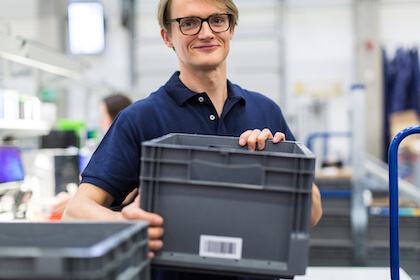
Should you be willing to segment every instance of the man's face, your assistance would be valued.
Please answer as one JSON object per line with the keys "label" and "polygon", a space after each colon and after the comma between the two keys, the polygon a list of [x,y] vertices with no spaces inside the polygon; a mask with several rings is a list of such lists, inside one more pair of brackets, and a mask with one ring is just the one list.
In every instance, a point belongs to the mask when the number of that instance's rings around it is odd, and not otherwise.
{"label": "man's face", "polygon": [[[229,52],[230,45],[230,41],[233,37],[234,31],[232,27],[228,31],[219,33],[214,33],[210,28],[207,22],[203,22],[201,30],[197,35],[187,36],[181,33],[177,22],[171,23],[171,36],[167,36],[162,30],[162,36],[167,46],[175,49],[180,65],[181,73],[183,69],[196,70],[211,70],[216,69],[220,66],[224,66],[226,58]],[[204,18],[214,14],[226,13],[227,12],[216,7],[204,0],[173,0],[170,12],[170,19],[174,19],[182,17],[193,16]]]}

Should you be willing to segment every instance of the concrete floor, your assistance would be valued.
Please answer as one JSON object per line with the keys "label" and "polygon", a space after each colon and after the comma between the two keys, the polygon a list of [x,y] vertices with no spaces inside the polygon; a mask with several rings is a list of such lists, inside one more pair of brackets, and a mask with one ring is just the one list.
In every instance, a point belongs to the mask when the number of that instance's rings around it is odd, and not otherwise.
{"label": "concrete floor", "polygon": [[[390,272],[390,268],[382,267],[308,267],[306,271],[306,275],[302,276],[295,276],[293,280],[338,280],[373,280],[380,279],[382,280],[391,279]],[[412,280],[404,270],[400,268],[400,280]]]}

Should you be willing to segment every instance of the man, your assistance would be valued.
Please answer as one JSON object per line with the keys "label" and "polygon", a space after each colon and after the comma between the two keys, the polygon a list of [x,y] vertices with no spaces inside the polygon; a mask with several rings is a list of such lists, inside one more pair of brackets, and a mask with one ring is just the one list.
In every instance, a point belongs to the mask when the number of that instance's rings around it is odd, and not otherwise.
{"label": "man", "polygon": [[[113,212],[106,208],[114,203],[120,204],[128,193],[139,185],[141,142],[170,133],[190,133],[235,136],[240,136],[239,145],[248,145],[249,150],[264,149],[265,141],[269,139],[276,143],[285,139],[294,140],[278,105],[263,95],[245,90],[229,82],[226,75],[226,61],[238,16],[238,11],[232,0],[161,0],[159,4],[158,15],[163,40],[166,45],[174,50],[178,58],[180,71],[175,73],[165,85],[145,99],[135,102],[119,115],[102,141],[89,164],[82,175],[82,182],[75,196],[67,206],[63,220],[80,219],[111,220],[144,219],[150,221],[149,236],[149,246],[152,251],[160,250],[163,245],[159,239],[163,233],[163,219],[158,215],[140,210],[138,197],[133,204],[123,208],[121,212]],[[317,187],[313,185],[311,225],[316,225],[322,214],[320,196]],[[205,279],[207,276],[184,273],[162,274],[154,275],[160,279]],[[237,279],[215,276],[208,276],[212,279]]]}

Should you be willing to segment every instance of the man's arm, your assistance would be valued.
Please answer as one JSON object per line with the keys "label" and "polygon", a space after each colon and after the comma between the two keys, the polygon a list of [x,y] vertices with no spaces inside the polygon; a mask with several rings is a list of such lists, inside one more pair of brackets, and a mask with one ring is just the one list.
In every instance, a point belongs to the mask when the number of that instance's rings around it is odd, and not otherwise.
{"label": "man's arm", "polygon": [[[113,211],[107,208],[113,202],[114,198],[106,191],[92,184],[83,183],[79,187],[74,197],[68,203],[63,214],[62,221],[83,220],[108,221],[146,220],[150,223],[150,227],[148,228],[149,242],[149,249],[153,251],[159,250],[164,246],[160,239],[163,234],[163,229],[162,227],[163,221],[162,217],[156,214],[145,211],[140,208],[139,201],[139,196],[137,196],[134,202],[123,208],[121,212]],[[149,251],[149,257],[153,257],[154,253]]]}
{"label": "man's arm", "polygon": [[321,196],[318,188],[313,182],[312,187],[312,197],[311,214],[311,218],[310,225],[313,227],[318,223],[321,218],[323,213],[321,201]]}
{"label": "man's arm", "polygon": [[110,206],[114,199],[108,192],[92,184],[83,183],[79,187],[75,195],[69,202],[66,207],[62,217],[62,221],[81,220],[110,221],[124,221],[124,219],[121,212],[115,212],[107,208]]}

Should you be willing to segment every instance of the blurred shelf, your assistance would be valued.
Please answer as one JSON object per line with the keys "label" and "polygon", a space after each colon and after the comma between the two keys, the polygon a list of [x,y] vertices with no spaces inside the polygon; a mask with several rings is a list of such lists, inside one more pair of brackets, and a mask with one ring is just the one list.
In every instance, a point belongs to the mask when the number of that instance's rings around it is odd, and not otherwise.
{"label": "blurred shelf", "polygon": [[48,122],[43,121],[23,120],[17,119],[19,120],[14,120],[0,119],[0,137],[11,136],[18,138],[25,137],[33,137],[38,136],[45,135],[49,133],[51,127]]}
{"label": "blurred shelf", "polygon": [[87,67],[87,64],[86,64],[75,57],[71,57],[56,50],[32,41],[22,38],[9,36],[5,34],[0,34],[0,58],[3,58],[12,61],[38,69],[58,75],[73,78],[81,78],[84,71]]}

